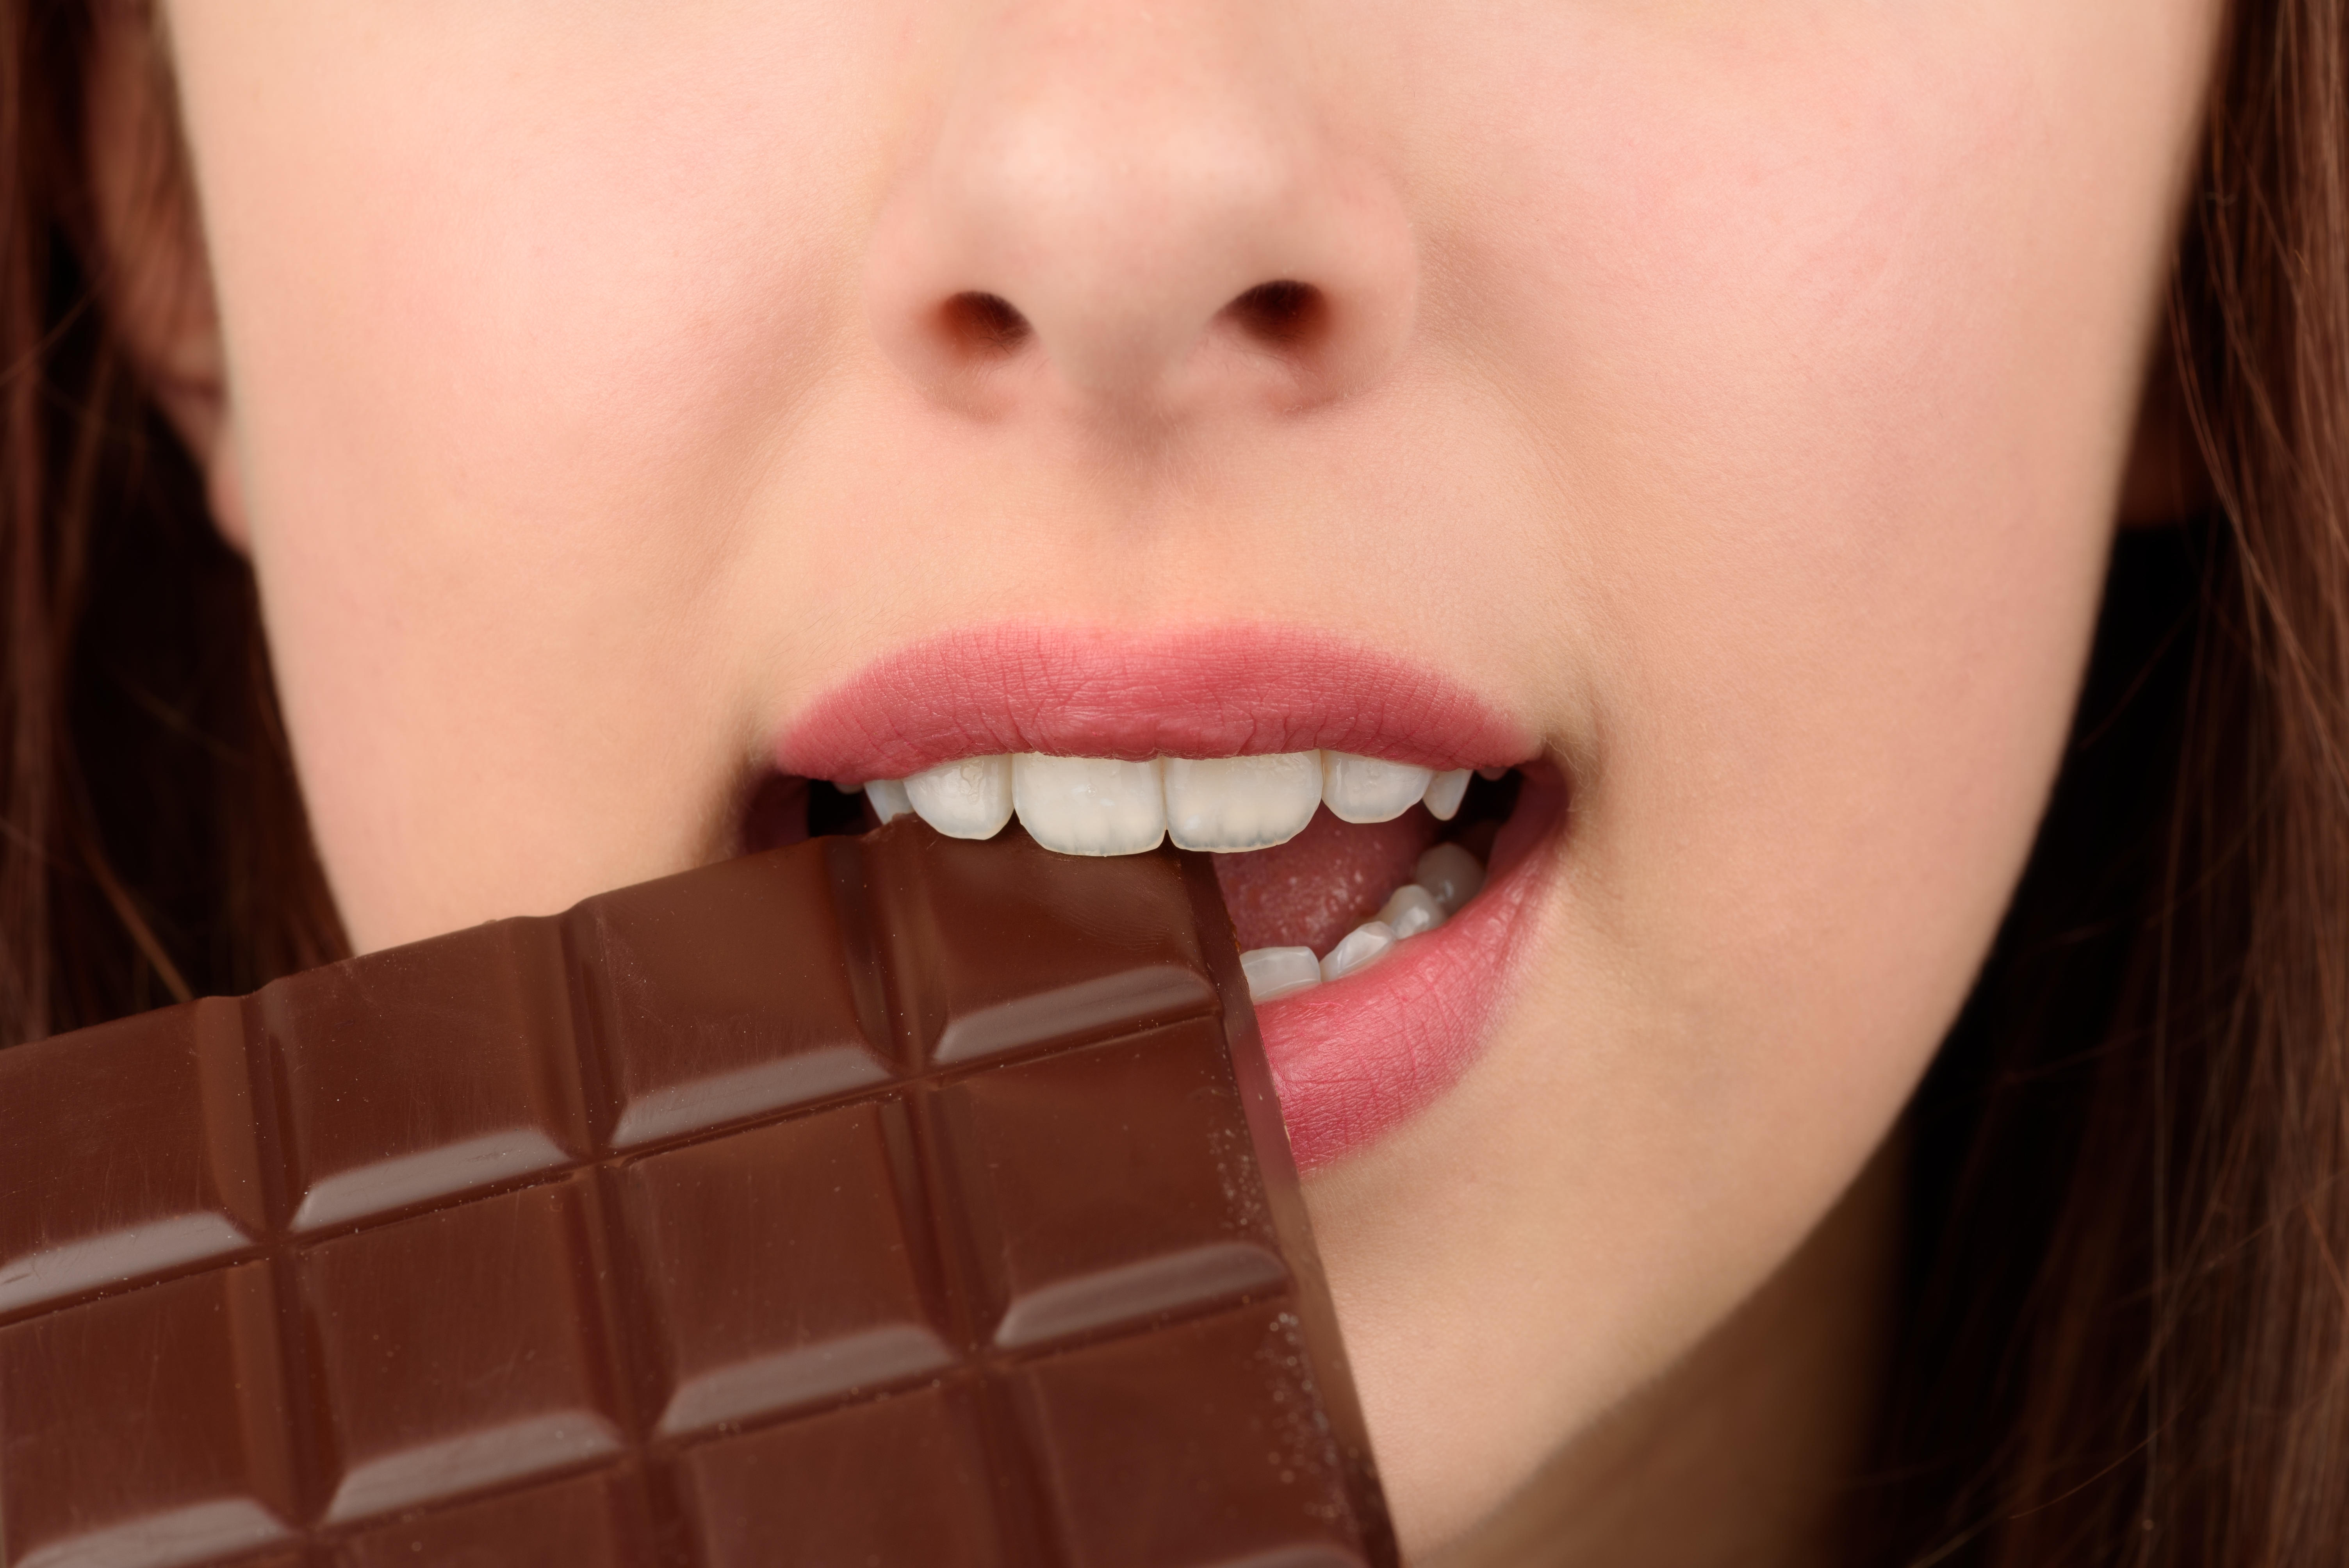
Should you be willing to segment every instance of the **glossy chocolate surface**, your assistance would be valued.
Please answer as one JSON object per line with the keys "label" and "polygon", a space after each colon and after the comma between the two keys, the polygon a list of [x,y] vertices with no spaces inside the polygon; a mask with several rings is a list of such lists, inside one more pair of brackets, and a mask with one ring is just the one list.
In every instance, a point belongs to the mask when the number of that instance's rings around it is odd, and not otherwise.
{"label": "glossy chocolate surface", "polygon": [[1152,1568],[1371,1568],[1396,1557],[1212,870],[1172,852],[1094,861],[1046,854],[1018,835],[959,843],[907,819],[864,839],[826,839],[602,896],[554,919],[508,921],[289,978],[245,999],[206,1001],[0,1053],[0,1563],[44,1568],[387,1568],[390,1564],[891,1564]]}

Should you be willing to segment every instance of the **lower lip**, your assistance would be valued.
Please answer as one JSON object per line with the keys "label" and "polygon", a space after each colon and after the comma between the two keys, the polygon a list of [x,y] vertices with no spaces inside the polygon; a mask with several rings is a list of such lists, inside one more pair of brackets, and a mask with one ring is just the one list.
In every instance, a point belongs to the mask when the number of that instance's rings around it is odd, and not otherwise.
{"label": "lower lip", "polygon": [[1436,930],[1408,940],[1378,965],[1340,981],[1262,1005],[1256,1010],[1296,1160],[1304,1171],[1321,1167],[1366,1146],[1431,1104],[1456,1083],[1481,1053],[1507,986],[1515,954],[1554,856],[1549,852],[1564,815],[1564,788],[1529,777],[1495,846],[1486,886],[1456,916]]}

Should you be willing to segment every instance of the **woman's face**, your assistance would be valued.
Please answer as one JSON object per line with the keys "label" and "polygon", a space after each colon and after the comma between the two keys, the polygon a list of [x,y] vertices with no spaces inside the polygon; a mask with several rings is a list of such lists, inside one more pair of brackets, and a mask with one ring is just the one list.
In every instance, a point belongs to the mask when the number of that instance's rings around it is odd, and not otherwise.
{"label": "woman's face", "polygon": [[[254,562],[313,827],[351,935],[365,949],[573,900],[731,852],[768,772],[858,783],[980,753],[1199,757],[1328,748],[1435,767],[1518,766],[1525,782],[1478,903],[1371,969],[1264,1008],[1319,1231],[1399,1524],[1416,1550],[1455,1538],[1631,1391],[1665,1375],[1792,1255],[1880,1144],[1966,992],[2020,870],[2067,732],[2194,131],[2217,0],[1537,0],[1130,4],[1121,0],[608,0],[590,7],[510,0],[185,0],[167,15],[217,297],[228,419],[212,463],[223,528]],[[1432,828],[1412,814],[1385,828],[1321,829],[1278,871],[1290,888],[1409,861]]]}

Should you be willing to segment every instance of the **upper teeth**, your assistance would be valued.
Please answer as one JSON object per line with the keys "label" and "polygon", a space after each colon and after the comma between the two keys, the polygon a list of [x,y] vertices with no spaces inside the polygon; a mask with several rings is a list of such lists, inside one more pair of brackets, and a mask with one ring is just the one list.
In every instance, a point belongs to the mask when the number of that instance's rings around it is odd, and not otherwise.
{"label": "upper teeth", "polygon": [[912,810],[905,783],[900,780],[881,779],[869,782],[864,789],[880,821],[885,823]]}
{"label": "upper teeth", "polygon": [[1043,847],[1065,853],[1099,856],[1139,853],[1154,849],[1164,840],[1167,820],[1162,768],[1158,759],[1139,762],[1026,753],[1010,758],[1013,804],[1026,830]]}
{"label": "upper teeth", "polygon": [[1361,823],[1388,820],[1423,800],[1440,820],[1457,811],[1469,778],[1465,769],[1444,772],[1333,750],[1212,759],[1166,758],[1140,762],[1027,754],[978,757],[942,764],[902,780],[874,780],[864,788],[883,820],[909,808],[943,834],[984,839],[999,830],[1013,812],[1038,843],[1061,852],[1092,855],[1133,854],[1154,849],[1168,833],[1183,848],[1229,852],[1269,847],[1297,835],[1322,803],[1344,821]]}
{"label": "upper teeth", "polygon": [[1012,769],[1008,756],[989,756],[945,763],[908,777],[902,787],[912,809],[941,833],[957,838],[987,840],[1004,828],[1013,811]]}
{"label": "upper teeth", "polygon": [[1333,751],[1325,753],[1323,799],[1333,815],[1348,822],[1367,823],[1389,820],[1425,797],[1434,776],[1432,769]]}
{"label": "upper teeth", "polygon": [[1325,769],[1318,751],[1215,759],[1166,758],[1164,779],[1166,813],[1170,833],[1178,846],[1192,850],[1242,851],[1278,845],[1301,831],[1324,797]]}
{"label": "upper teeth", "polygon": [[1439,820],[1449,820],[1455,815],[1464,799],[1469,780],[1469,770],[1455,769],[1433,776],[1424,791],[1423,799],[1430,813]]}

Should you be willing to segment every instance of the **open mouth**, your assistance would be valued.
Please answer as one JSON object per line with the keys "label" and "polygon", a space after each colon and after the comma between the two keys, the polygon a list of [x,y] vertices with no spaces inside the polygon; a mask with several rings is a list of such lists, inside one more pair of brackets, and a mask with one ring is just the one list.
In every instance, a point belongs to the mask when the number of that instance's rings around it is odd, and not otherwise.
{"label": "open mouth", "polygon": [[[910,811],[947,836],[985,840],[1017,824],[1044,849],[1088,857],[1147,852],[1165,841],[1214,856],[1299,1164],[1320,1165],[1378,1137],[1446,1090],[1480,1050],[1533,890],[1566,818],[1564,778],[1463,695],[1381,657],[1287,634],[1224,633],[1145,645],[1018,630],[967,635],[916,650],[833,692],[777,747],[778,761],[742,814],[743,846],[759,849],[815,832],[858,830]],[[1319,735],[1368,745],[1293,747]],[[1030,743],[982,749],[978,741],[999,738]]]}

